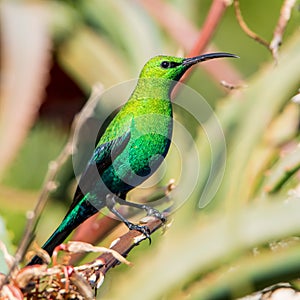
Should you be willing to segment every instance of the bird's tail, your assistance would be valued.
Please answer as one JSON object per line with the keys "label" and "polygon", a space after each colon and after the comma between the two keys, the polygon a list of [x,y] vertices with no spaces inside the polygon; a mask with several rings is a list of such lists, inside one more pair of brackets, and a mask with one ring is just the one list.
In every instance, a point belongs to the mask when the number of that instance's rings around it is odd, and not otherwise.
{"label": "bird's tail", "polygon": [[[66,230],[62,231],[61,228],[61,224],[45,243],[42,247],[42,249],[43,249],[51,256],[55,248],[59,245],[64,242],[64,241],[72,231],[74,229],[69,228]],[[37,255],[35,255],[27,265],[43,264],[43,259]]]}
{"label": "bird's tail", "polygon": [[[96,208],[87,201],[83,201],[69,211],[59,226],[45,243],[42,247],[50,256],[52,256],[54,249],[59,245],[64,242],[64,241],[74,229],[82,223],[88,218],[98,212]],[[32,258],[32,260],[26,265],[42,264],[43,260],[37,255]]]}

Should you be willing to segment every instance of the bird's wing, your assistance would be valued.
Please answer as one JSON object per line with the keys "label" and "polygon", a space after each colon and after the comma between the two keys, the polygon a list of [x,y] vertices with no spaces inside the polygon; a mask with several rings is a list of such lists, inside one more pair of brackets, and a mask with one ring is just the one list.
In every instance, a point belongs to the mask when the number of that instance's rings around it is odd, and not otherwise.
{"label": "bird's wing", "polygon": [[74,195],[73,201],[69,209],[67,215],[84,196],[88,192],[92,190],[95,184],[103,173],[112,163],[115,158],[124,150],[130,140],[131,134],[129,129],[125,134],[109,142],[97,146],[93,153],[93,155],[88,164],[79,181],[76,191]]}

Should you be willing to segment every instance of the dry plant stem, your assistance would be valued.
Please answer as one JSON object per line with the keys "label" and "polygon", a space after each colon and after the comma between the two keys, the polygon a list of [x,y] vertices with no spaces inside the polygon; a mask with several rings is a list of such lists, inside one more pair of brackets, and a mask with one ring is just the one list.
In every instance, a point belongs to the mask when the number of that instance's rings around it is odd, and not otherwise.
{"label": "dry plant stem", "polygon": [[98,85],[93,87],[92,93],[89,99],[86,104],[82,110],[75,118],[72,124],[69,140],[67,142],[64,148],[55,161],[50,162],[48,172],[45,178],[44,184],[36,205],[33,211],[27,213],[27,222],[23,236],[15,255],[15,260],[14,264],[11,268],[7,276],[7,278],[14,269],[23,258],[32,240],[33,236],[33,232],[36,226],[38,220],[44,208],[48,198],[50,192],[56,188],[55,177],[58,171],[72,153],[73,140],[74,132],[76,128],[81,126],[84,121],[91,115],[103,90],[102,85]]}
{"label": "dry plant stem", "polygon": [[243,31],[251,38],[263,45],[270,50],[270,48],[269,43],[262,38],[260,37],[248,27],[243,18],[241,12],[239,4],[239,0],[234,0],[234,5],[236,17],[239,24]]}
{"label": "dry plant stem", "polygon": [[[79,241],[88,242],[92,244],[97,244],[100,239],[99,237],[103,238],[109,234],[114,228],[120,224],[120,221],[107,216],[101,216],[101,219],[99,219],[99,214],[95,214],[97,215],[91,217],[78,227],[72,236],[72,240]],[[70,265],[75,265],[85,254],[72,254],[70,261]]]}
{"label": "dry plant stem", "polygon": [[[142,241],[147,238],[140,232],[135,230],[130,230],[125,234],[114,241],[111,246],[110,249],[114,250],[121,254],[124,257],[126,257],[130,251]],[[86,274],[84,276],[88,278],[93,275],[93,278],[96,278],[94,288],[98,287],[97,286],[98,279],[103,278],[107,271],[117,265],[119,261],[109,253],[104,253],[97,258],[97,259],[90,263],[91,266],[95,264],[95,262],[99,260],[103,262],[103,266],[97,270],[94,270],[93,274]],[[151,234],[163,226],[165,224],[161,220],[154,217],[146,217],[144,222],[141,223],[149,228]],[[166,219],[170,213],[164,212],[163,214]],[[88,272],[93,268],[87,268],[86,272]]]}
{"label": "dry plant stem", "polygon": [[282,38],[288,22],[290,20],[291,12],[291,11],[294,6],[296,1],[294,0],[285,0],[281,8],[280,12],[280,16],[279,18],[273,34],[273,38],[271,42],[270,43],[269,47],[274,57],[277,61],[278,57],[278,49],[282,42]]}
{"label": "dry plant stem", "polygon": [[79,253],[100,252],[109,253],[111,254],[119,261],[128,265],[131,263],[128,261],[122,256],[117,252],[111,249],[99,246],[94,246],[88,243],[83,242],[79,241],[70,241],[65,244],[62,244],[56,247],[54,250],[52,258],[52,262],[54,266],[57,265],[57,256],[59,251],[65,251],[71,253]]}

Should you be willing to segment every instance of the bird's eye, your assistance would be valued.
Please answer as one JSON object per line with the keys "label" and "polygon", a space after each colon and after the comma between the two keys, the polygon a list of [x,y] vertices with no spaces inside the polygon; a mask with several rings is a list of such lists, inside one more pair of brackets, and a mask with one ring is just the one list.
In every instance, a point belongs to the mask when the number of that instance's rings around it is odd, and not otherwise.
{"label": "bird's eye", "polygon": [[161,63],[161,67],[165,69],[170,68],[170,64],[171,66],[170,62],[166,61],[164,61]]}
{"label": "bird's eye", "polygon": [[167,61],[163,61],[160,66],[165,69],[175,68],[176,67],[182,64],[179,62]]}

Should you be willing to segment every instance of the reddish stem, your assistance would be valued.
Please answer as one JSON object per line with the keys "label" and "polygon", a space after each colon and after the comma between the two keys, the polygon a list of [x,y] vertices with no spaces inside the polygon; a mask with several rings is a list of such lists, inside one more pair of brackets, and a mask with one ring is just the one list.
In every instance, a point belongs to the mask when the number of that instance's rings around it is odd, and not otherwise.
{"label": "reddish stem", "polygon": [[[214,0],[211,6],[208,14],[201,31],[196,42],[195,42],[194,46],[190,52],[189,51],[188,57],[191,57],[199,55],[203,52],[209,43],[217,28],[228,5],[225,0]],[[189,69],[184,75],[181,79],[180,82],[185,82],[190,75],[192,69]]]}
{"label": "reddish stem", "polygon": [[[121,222],[113,218],[107,216],[103,216],[99,217],[99,214],[96,214],[88,219],[82,224],[77,228],[72,237],[71,240],[78,241],[87,242],[95,245],[112,231]],[[73,265],[82,258],[85,254],[80,253],[71,255],[70,264]]]}
{"label": "reddish stem", "polygon": [[[229,1],[223,0],[214,0],[211,6],[207,19],[204,24],[204,33],[199,31],[195,26],[171,5],[166,2],[159,0],[153,0],[149,1],[145,0],[136,0],[157,22],[168,34],[171,37],[184,49],[190,54],[193,52],[199,54],[206,47],[222,17],[223,13],[224,13]],[[202,67],[218,82],[224,79],[234,83],[242,81],[242,75],[225,60],[219,60],[216,62],[213,61],[208,64],[203,64]],[[212,46],[210,51],[216,51]]]}

